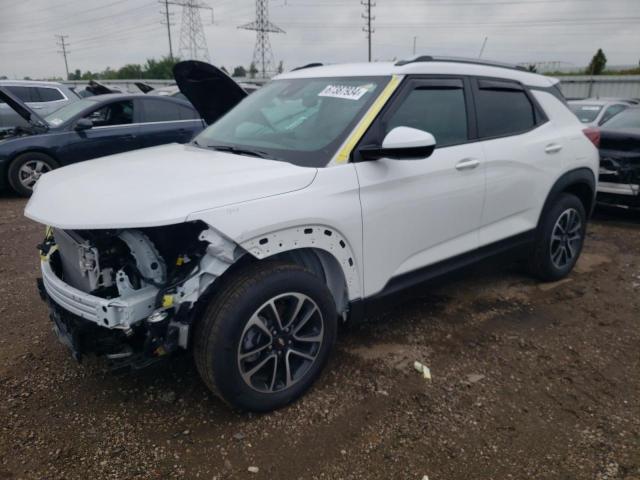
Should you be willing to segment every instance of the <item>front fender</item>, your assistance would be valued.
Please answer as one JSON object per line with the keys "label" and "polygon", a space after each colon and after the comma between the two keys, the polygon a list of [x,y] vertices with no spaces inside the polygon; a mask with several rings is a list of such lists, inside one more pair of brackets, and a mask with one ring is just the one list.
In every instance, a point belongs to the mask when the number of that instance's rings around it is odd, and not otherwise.
{"label": "front fender", "polygon": [[187,220],[201,220],[241,246],[256,258],[264,258],[288,251],[305,248],[321,249],[332,255],[341,266],[348,289],[349,299],[353,300],[362,297],[363,288],[362,221],[357,179],[353,165],[347,164],[330,168],[320,169],[314,182],[305,189],[225,207],[194,213],[188,216]]}

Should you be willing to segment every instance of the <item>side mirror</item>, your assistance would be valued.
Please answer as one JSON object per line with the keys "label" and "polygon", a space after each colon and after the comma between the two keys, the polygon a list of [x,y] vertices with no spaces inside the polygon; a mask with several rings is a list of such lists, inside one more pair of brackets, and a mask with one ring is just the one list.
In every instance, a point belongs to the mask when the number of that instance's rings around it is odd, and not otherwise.
{"label": "side mirror", "polygon": [[93,128],[93,121],[87,118],[80,118],[76,123],[74,128],[76,131],[80,131],[87,130]]}
{"label": "side mirror", "polygon": [[367,160],[375,160],[381,158],[390,158],[403,160],[414,159],[422,159],[430,156],[435,148],[436,142],[432,134],[428,132],[414,128],[401,126],[393,129],[385,136],[381,147],[371,147],[367,146],[363,147],[359,150],[363,158]]}

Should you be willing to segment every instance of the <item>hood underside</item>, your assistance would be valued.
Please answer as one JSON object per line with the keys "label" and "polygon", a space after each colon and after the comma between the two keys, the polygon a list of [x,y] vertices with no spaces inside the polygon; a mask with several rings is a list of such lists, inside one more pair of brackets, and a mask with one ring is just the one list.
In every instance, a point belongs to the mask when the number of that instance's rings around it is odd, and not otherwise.
{"label": "hood underside", "polygon": [[247,94],[234,80],[221,70],[207,63],[193,60],[176,63],[173,69],[175,80],[181,92],[185,95],[209,126],[239,103]]}
{"label": "hood underside", "polygon": [[47,173],[38,182],[25,211],[27,217],[44,224],[63,229],[104,229],[137,228],[167,225],[184,222],[189,214],[196,212],[240,203],[302,189],[311,184],[317,172],[314,168],[299,167],[288,163],[208,150],[192,146],[172,144],[107,157],[70,166]]}

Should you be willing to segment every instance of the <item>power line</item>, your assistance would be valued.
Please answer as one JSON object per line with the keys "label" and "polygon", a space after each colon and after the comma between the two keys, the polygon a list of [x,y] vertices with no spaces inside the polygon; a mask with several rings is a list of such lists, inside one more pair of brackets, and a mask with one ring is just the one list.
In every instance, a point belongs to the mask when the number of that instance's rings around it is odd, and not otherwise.
{"label": "power line", "polygon": [[377,5],[370,0],[361,0],[361,5],[365,6],[365,13],[362,14],[362,17],[365,21],[365,25],[362,30],[367,34],[368,46],[368,61],[371,62],[372,58],[372,34],[374,31],[372,27],[372,21],[376,18],[372,16],[372,8]]}
{"label": "power line", "polygon": [[267,77],[269,73],[275,72],[274,63],[274,58],[269,39],[269,33],[285,33],[284,30],[270,22],[268,10],[268,0],[256,0],[256,18],[253,22],[237,27],[241,29],[257,31],[253,59],[253,64],[261,65],[261,74],[263,78]]}
{"label": "power line", "polygon": [[213,23],[213,9],[197,0],[172,1],[164,0],[168,4],[182,6],[182,18],[180,34],[180,57],[187,59],[201,60],[210,62],[210,58],[207,44],[200,15],[200,10],[210,10]]}
{"label": "power line", "polygon": [[171,35],[171,26],[172,24],[170,20],[170,16],[174,14],[169,12],[169,1],[167,0],[162,1],[160,0],[159,3],[164,4],[164,10],[165,20],[160,22],[162,25],[166,24],[168,37],[169,51],[169,57],[172,62],[173,60],[173,53]]}
{"label": "power line", "polygon": [[68,52],[67,49],[68,45],[66,42],[67,37],[68,39],[68,35],[66,35],[59,34],[54,36],[59,39],[58,40],[57,44],[61,47],[61,50],[57,52],[62,54],[64,59],[66,74],[66,78],[69,79],[69,71],[67,57]]}

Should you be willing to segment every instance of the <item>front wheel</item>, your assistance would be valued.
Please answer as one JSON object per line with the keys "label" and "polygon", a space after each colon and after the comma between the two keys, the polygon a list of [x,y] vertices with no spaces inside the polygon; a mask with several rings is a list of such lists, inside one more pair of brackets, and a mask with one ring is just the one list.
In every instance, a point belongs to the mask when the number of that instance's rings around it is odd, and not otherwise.
{"label": "front wheel", "polygon": [[335,341],[337,326],[337,314],[333,299],[325,284],[316,275],[300,266],[267,261],[250,266],[227,280],[227,284],[213,299],[196,326],[194,334],[194,354],[197,367],[203,379],[210,389],[228,403],[244,410],[264,412],[282,407],[300,397],[315,381],[326,363]]}
{"label": "front wheel", "polygon": [[17,156],[11,163],[9,167],[8,174],[9,184],[15,192],[24,197],[30,196],[36,183],[42,175],[58,167],[57,163],[48,155],[40,152],[27,152]]}
{"label": "front wheel", "polygon": [[576,264],[583,246],[586,230],[586,213],[582,202],[574,194],[562,193],[544,215],[537,233],[536,243],[528,265],[532,273],[543,281],[557,281],[567,276]]}

